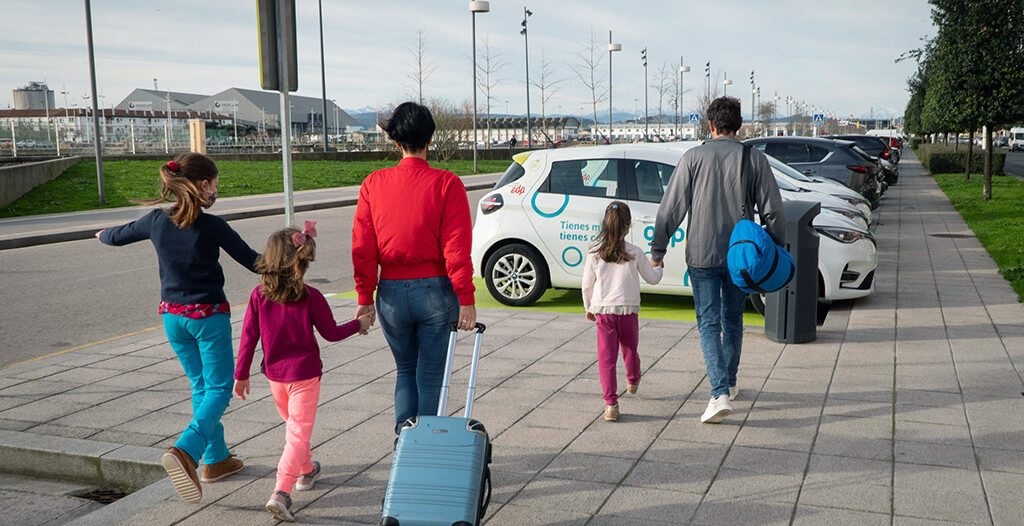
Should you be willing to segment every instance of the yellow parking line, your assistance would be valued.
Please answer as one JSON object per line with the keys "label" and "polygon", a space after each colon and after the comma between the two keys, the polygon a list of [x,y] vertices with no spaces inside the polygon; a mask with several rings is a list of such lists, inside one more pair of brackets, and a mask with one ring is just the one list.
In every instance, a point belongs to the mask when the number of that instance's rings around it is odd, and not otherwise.
{"label": "yellow parking line", "polygon": [[94,346],[114,341],[123,338],[134,336],[155,330],[161,328],[162,324],[157,326],[149,327],[141,330],[112,337],[97,341],[72,347],[44,355],[32,358],[6,366],[5,368],[11,368],[26,365],[44,359],[57,356]]}

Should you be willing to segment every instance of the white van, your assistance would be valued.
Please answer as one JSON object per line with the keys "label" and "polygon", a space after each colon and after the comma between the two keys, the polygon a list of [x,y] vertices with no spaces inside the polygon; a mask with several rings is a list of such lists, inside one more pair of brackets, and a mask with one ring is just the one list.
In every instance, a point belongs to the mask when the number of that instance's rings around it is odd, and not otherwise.
{"label": "white van", "polygon": [[1008,146],[1011,151],[1024,150],[1024,127],[1014,127],[1010,129],[1008,136]]}

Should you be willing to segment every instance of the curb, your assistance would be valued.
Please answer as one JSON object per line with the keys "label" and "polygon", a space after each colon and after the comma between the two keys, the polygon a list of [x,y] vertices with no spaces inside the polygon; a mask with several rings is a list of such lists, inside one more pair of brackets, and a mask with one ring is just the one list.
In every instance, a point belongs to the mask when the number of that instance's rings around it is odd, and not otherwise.
{"label": "curb", "polygon": [[[116,225],[120,223],[114,223],[102,226],[95,226],[81,227],[68,231],[5,239],[0,240],[0,250],[5,250],[87,239],[94,237],[95,233],[103,228]],[[279,215],[284,215],[284,206],[274,206],[258,208],[244,209],[217,215],[225,220],[229,221]],[[357,198],[345,198],[300,204],[294,206],[294,212],[305,212],[326,209],[352,206],[357,203]],[[472,191],[485,189],[493,187],[493,182],[466,185],[466,191]]]}
{"label": "curb", "polygon": [[67,479],[102,486],[111,486],[123,489],[137,490],[167,477],[166,473],[158,460],[163,453],[161,449],[22,432],[0,430],[0,458],[4,459],[3,472],[34,477]]}

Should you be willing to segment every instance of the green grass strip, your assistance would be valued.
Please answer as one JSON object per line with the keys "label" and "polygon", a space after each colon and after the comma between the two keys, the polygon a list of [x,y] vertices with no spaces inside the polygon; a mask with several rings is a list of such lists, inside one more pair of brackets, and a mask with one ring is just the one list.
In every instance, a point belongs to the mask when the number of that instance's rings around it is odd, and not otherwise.
{"label": "green grass strip", "polygon": [[[6,207],[0,209],[0,218],[52,213],[58,213],[117,207],[132,206],[136,200],[143,200],[155,198],[159,189],[159,168],[164,161],[150,160],[120,160],[104,162],[106,205],[101,207],[98,202],[95,161],[83,161],[68,169],[60,176],[35,188]],[[220,175],[218,192],[220,197],[229,197],[283,192],[282,161],[223,161],[217,162]],[[396,161],[314,161],[301,160],[293,162],[293,179],[295,191],[358,185],[371,171],[395,165]],[[459,160],[455,161],[431,163],[435,167],[449,170],[461,176],[471,175],[473,161]],[[478,164],[479,173],[503,172],[510,160],[481,160]]]}
{"label": "green grass strip", "polygon": [[977,175],[967,182],[962,174],[937,174],[934,178],[998,266],[1001,275],[1010,282],[1020,301],[1024,303],[1024,182],[1014,177],[992,177],[992,199],[987,202],[982,199],[982,177]]}
{"label": "green grass strip", "polygon": [[[491,296],[481,278],[476,278],[474,282],[476,286],[476,307],[481,308],[576,314],[583,318],[584,314],[581,290],[563,290],[549,289],[535,304],[525,307],[512,307],[501,304]],[[696,316],[692,297],[651,294],[642,294],[640,317],[644,319],[682,321],[696,322]],[[749,308],[744,315],[744,325],[763,327],[765,318]],[[355,291],[339,293],[337,297],[348,299],[356,299]]]}

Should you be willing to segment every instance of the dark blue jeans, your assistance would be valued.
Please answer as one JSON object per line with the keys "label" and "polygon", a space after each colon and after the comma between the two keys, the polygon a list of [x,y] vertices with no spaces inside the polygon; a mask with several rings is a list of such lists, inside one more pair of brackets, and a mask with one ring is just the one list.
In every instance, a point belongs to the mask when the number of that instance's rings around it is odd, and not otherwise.
{"label": "dark blue jeans", "polygon": [[395,359],[397,374],[395,389],[395,410],[396,430],[408,419],[418,415],[435,415],[437,412],[451,324],[458,319],[459,303],[447,276],[408,280],[381,280],[378,286],[376,305],[383,332]]}
{"label": "dark blue jeans", "polygon": [[729,388],[735,386],[741,352],[743,328],[743,312],[747,295],[733,284],[729,276],[727,267],[716,267],[712,268],[688,268],[691,282],[702,351],[704,356],[712,398],[728,393]]}

